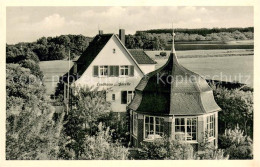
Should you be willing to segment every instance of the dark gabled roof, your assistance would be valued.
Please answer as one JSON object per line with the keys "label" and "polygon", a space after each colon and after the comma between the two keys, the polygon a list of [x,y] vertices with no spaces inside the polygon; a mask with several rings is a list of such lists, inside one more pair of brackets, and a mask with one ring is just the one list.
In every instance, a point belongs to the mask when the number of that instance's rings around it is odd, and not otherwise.
{"label": "dark gabled roof", "polygon": [[[77,63],[77,74],[73,74],[73,66],[69,71],[71,78],[70,82],[73,82],[79,78],[85,71],[104,47],[110,39],[114,34],[104,34],[100,35],[97,35],[89,45],[87,48],[79,58],[74,62]],[[134,50],[129,50],[130,54],[137,64],[156,64],[156,62],[151,59],[143,50],[137,49],[132,49]],[[67,79],[68,73],[67,73],[63,75],[63,81],[67,83]]]}
{"label": "dark gabled roof", "polygon": [[151,115],[199,115],[217,111],[221,110],[214,100],[212,89],[209,86],[204,78],[180,65],[175,52],[172,52],[168,60],[165,65],[158,69],[150,73],[146,76],[142,78],[140,82],[136,88],[136,94],[132,101],[129,105],[128,108],[133,110],[139,113]]}
{"label": "dark gabled roof", "polygon": [[[78,60],[74,62],[77,63],[77,74],[73,74],[73,67],[71,68],[69,72],[71,77],[69,78],[71,79],[70,82],[72,82],[78,79],[85,71],[92,62],[96,57],[99,53],[104,47],[113,35],[114,34],[101,34],[103,35],[98,35],[92,40],[87,48],[83,53],[78,59]],[[67,83],[67,79],[68,73],[67,73],[63,75],[63,81]]]}
{"label": "dark gabled roof", "polygon": [[139,49],[128,49],[131,54],[137,62],[139,64],[156,64],[156,62],[149,57],[144,51],[145,50]]}
{"label": "dark gabled roof", "polygon": [[79,69],[78,72],[79,75],[82,75],[88,67],[96,57],[103,48],[107,43],[109,40],[113,35],[114,34],[105,34],[101,35],[97,35],[89,45],[87,48],[79,58],[76,62],[79,65],[83,64],[81,65]]}

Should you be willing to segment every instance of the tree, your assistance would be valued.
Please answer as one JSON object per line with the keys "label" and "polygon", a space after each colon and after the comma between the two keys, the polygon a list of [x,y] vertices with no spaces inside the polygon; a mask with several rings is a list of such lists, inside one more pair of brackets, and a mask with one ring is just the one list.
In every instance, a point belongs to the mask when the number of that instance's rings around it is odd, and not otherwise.
{"label": "tree", "polygon": [[64,131],[66,136],[70,137],[72,141],[67,146],[68,148],[73,149],[75,154],[77,160],[83,151],[83,147],[82,146],[84,142],[86,134],[91,135],[96,134],[98,127],[99,119],[109,115],[110,109],[110,104],[106,100],[104,91],[97,91],[96,89],[92,90],[91,88],[85,87],[83,88],[75,88],[75,92],[72,95],[72,102],[73,104],[71,109],[68,114],[65,118],[66,122],[64,125]]}
{"label": "tree", "polygon": [[247,39],[254,39],[254,33],[252,32],[244,32],[244,36],[245,35]]}
{"label": "tree", "polygon": [[53,43],[50,43],[50,45],[48,49],[49,55],[48,60],[61,60],[65,58],[66,58],[68,53],[66,53],[65,47],[62,45],[57,44]]}
{"label": "tree", "polygon": [[219,114],[219,126],[220,124],[219,129],[220,133],[224,133],[225,129],[229,128],[234,129],[238,124],[242,129],[246,135],[253,136],[253,92],[247,91],[247,92],[240,90],[236,89],[232,90],[228,90],[224,88],[219,88],[213,87],[214,89],[214,96],[217,103],[220,107],[222,110]]}
{"label": "tree", "polygon": [[233,32],[232,35],[234,39],[239,40],[246,40],[247,39],[245,35],[239,31],[237,30]]}
{"label": "tree", "polygon": [[33,102],[39,100],[44,100],[45,91],[45,87],[43,85],[41,80],[31,73],[30,69],[24,68],[19,65],[19,64],[7,64],[6,75],[7,73],[6,80],[6,84],[7,104],[7,109],[12,106],[17,104],[16,103],[12,103],[12,101],[8,99],[14,97],[21,98],[28,101],[25,104],[33,106],[37,103]]}
{"label": "tree", "polygon": [[45,93],[45,89],[40,79],[39,79],[31,73],[30,69],[21,67],[19,64],[7,64],[6,79],[7,106],[6,111],[6,159],[18,160],[28,159],[56,159],[59,151],[58,144],[63,119],[63,115],[56,122],[52,118],[55,111],[53,107],[49,105]]}
{"label": "tree", "polygon": [[44,61],[49,60],[49,50],[47,45],[39,44],[38,46],[37,44],[33,50],[37,55],[41,61]]}
{"label": "tree", "polygon": [[42,37],[38,39],[36,43],[44,46],[47,46],[48,42],[46,37]]}
{"label": "tree", "polygon": [[127,35],[126,38],[126,44],[125,44],[127,48],[132,49],[135,47],[135,41],[133,36],[131,35]]}
{"label": "tree", "polygon": [[39,64],[32,59],[27,59],[22,61],[21,62],[21,66],[25,68],[29,68],[32,74],[41,79],[42,81],[43,77],[43,73],[40,69]]}

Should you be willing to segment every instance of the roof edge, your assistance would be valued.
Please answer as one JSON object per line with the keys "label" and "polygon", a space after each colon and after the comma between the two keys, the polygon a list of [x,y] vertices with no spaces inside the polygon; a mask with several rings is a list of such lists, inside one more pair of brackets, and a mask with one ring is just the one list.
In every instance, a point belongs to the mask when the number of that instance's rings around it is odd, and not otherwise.
{"label": "roof edge", "polygon": [[144,76],[145,74],[140,67],[137,62],[134,58],[129,51],[121,41],[117,35],[115,34],[113,34],[112,37],[115,36],[119,42],[130,56],[139,69],[142,73]]}

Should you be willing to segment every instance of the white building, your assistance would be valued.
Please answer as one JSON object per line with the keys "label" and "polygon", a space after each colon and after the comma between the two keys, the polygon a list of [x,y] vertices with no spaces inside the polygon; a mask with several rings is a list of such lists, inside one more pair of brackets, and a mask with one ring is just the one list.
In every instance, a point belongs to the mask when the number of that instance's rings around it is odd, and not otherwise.
{"label": "white building", "polygon": [[[143,50],[129,50],[124,46],[125,40],[125,34],[123,29],[120,29],[119,33],[119,37],[115,34],[103,34],[102,31],[95,37],[88,47],[76,62],[69,72],[69,74],[74,80],[69,82],[69,84],[77,87],[81,87],[86,86],[96,88],[107,91],[106,97],[107,101],[111,102],[111,107],[114,112],[125,112],[127,104],[129,104],[134,96],[134,92],[135,88],[143,76],[148,73],[155,70],[155,66],[156,62],[151,59]],[[68,97],[68,83],[64,83],[64,100],[66,101]],[[68,75],[66,73],[64,76]],[[67,79],[63,80],[66,81]]]}

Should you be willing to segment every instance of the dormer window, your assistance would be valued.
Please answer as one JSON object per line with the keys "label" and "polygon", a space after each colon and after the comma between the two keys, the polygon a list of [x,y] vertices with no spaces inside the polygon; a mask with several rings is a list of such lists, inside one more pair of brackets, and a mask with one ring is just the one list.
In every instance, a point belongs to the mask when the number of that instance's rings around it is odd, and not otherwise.
{"label": "dormer window", "polygon": [[113,53],[116,53],[116,49],[114,47],[113,49]]}

